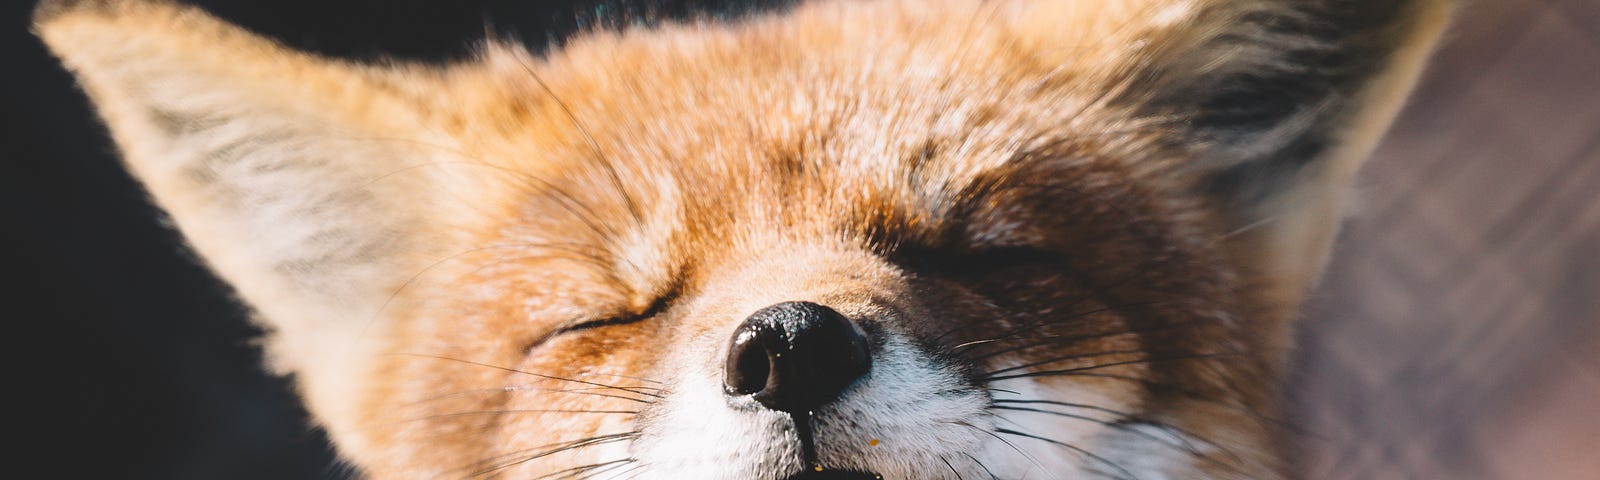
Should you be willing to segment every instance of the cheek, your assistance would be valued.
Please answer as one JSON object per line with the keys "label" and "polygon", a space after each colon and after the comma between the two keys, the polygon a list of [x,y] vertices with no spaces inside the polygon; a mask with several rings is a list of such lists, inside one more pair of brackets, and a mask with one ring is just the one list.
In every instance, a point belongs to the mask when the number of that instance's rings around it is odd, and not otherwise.
{"label": "cheek", "polygon": [[665,382],[643,376],[658,361],[654,356],[667,349],[650,342],[658,327],[648,320],[636,324],[617,325],[563,334],[533,348],[505,378],[506,402],[500,418],[498,441],[507,450],[526,458],[530,471],[552,471],[549,467],[589,464],[626,454],[624,448],[635,430],[638,413],[661,398]]}
{"label": "cheek", "polygon": [[[1116,314],[1114,308],[1092,300],[1080,300],[1042,306],[1030,312],[1013,314],[957,349],[962,356],[972,361],[978,371],[977,378],[995,389],[997,399],[1042,400],[1090,406],[1075,414],[1113,421],[1103,410],[1137,412],[1144,383],[1149,376],[1150,351],[1138,327]],[[1008,393],[1024,391],[1031,393],[1015,395]]]}
{"label": "cheek", "polygon": [[1145,383],[1150,376],[1149,351],[1138,326],[1117,313],[1117,308],[1081,293],[1081,289],[1063,287],[1059,277],[1019,275],[987,282],[952,283],[934,294],[921,297],[941,302],[930,309],[937,324],[918,326],[919,332],[933,332],[928,342],[946,357],[964,364],[975,383],[989,387],[998,420],[1008,428],[1047,425],[1059,438],[1085,438],[1109,425],[1139,414],[1144,409]]}
{"label": "cheek", "polygon": [[653,327],[642,324],[613,326],[561,335],[529,350],[517,341],[503,340],[494,345],[480,343],[481,349],[458,349],[456,355],[421,356],[399,355],[400,361],[392,363],[394,395],[378,409],[379,423],[388,425],[399,447],[417,447],[414,451],[396,451],[393,456],[396,463],[414,463],[430,469],[448,465],[440,478],[530,477],[625,457],[638,411],[657,400],[662,384],[637,376],[660,349],[647,346]]}
{"label": "cheek", "polygon": [[504,386],[517,382],[505,369],[515,367],[509,348],[490,345],[482,349],[445,347],[454,344],[455,338],[408,335],[409,341],[396,344],[372,373],[375,379],[363,412],[366,417],[364,442],[383,452],[373,463],[400,471],[438,471],[440,476],[463,476],[474,468],[499,448],[494,433],[499,431],[504,418],[496,412],[506,409],[508,397]]}
{"label": "cheek", "polygon": [[439,477],[460,478],[481,470],[515,474],[524,470],[550,472],[570,467],[622,442],[598,442],[582,448],[560,448],[587,438],[630,430],[635,411],[652,399],[661,385],[636,378],[660,349],[647,345],[655,327],[650,321],[558,335],[530,349],[531,340],[544,335],[548,327],[536,326],[513,301],[464,306],[459,304],[430,310],[438,315],[406,322],[407,329],[398,330],[382,365],[375,370],[374,390],[364,411],[372,428],[371,442],[389,450],[380,462],[425,471],[448,467]]}
{"label": "cheek", "polygon": [[[984,377],[995,393],[996,402],[1006,408],[1049,401],[1050,410],[1067,414],[1059,417],[1094,423],[1113,423],[1135,417],[1144,408],[1145,386],[1150,378],[1150,354],[1137,335],[1126,333],[1107,334],[1102,332],[1053,335],[1026,343],[1027,348],[989,358]],[[1078,427],[1094,426],[1085,422]]]}

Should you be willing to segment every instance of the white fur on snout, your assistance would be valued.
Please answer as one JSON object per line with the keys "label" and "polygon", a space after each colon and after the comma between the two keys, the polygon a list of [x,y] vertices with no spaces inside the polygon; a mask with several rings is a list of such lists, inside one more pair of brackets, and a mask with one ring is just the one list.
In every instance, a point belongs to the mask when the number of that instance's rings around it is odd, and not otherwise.
{"label": "white fur on snout", "polygon": [[[874,353],[871,372],[845,390],[839,400],[812,412],[818,462],[825,468],[874,472],[889,480],[977,478],[1021,479],[1134,478],[1163,479],[1192,467],[1192,459],[1184,450],[1171,447],[1188,443],[1171,432],[1137,426],[1109,427],[1121,417],[1108,412],[1046,404],[991,404],[990,392],[971,386],[954,370],[899,336],[888,334],[882,347]],[[641,418],[641,437],[631,445],[631,456],[639,461],[641,478],[679,478],[779,480],[811,466],[803,464],[801,448],[789,414],[763,408],[747,396],[730,398],[724,393],[721,370],[710,366],[679,368],[673,389]],[[1046,384],[1021,378],[994,384],[993,399],[1043,399],[1131,413],[1138,405],[1124,405],[1091,388],[1075,388],[1059,381]],[[992,409],[994,405],[1035,408],[1043,412]],[[1006,433],[1002,429],[1037,436],[1047,440]],[[695,349],[698,354],[711,354],[710,349]]]}
{"label": "white fur on snout", "polygon": [[784,474],[802,469],[800,448],[787,414],[763,408],[748,398],[729,399],[723,389],[721,372],[696,370],[682,373],[671,392],[641,418],[641,438],[633,444],[633,458],[638,459],[646,473],[641,478],[693,478],[717,480],[779,479]]}
{"label": "white fur on snout", "polygon": [[[1048,478],[1041,470],[1057,473],[1076,471],[1072,458],[1029,447],[1019,451],[1007,448],[993,429],[1003,427],[988,410],[989,399],[985,391],[969,386],[951,367],[943,365],[908,342],[891,334],[873,357],[871,372],[845,390],[839,400],[812,412],[818,462],[826,468],[868,471],[893,479],[986,478],[992,473],[1003,478]],[[763,408],[748,397],[726,397],[721,381],[722,373],[709,367],[681,369],[673,390],[641,418],[641,438],[632,445],[633,457],[639,460],[644,478],[781,479],[810,466],[803,464],[801,448],[788,414]],[[1014,444],[1026,443],[1018,439],[1006,439]]]}
{"label": "white fur on snout", "polygon": [[875,472],[889,479],[940,478],[949,475],[949,464],[972,464],[963,452],[973,452],[993,438],[983,431],[992,428],[992,422],[985,415],[988,399],[982,391],[969,386],[950,368],[935,363],[931,357],[908,343],[891,335],[874,357],[871,373],[846,391],[841,400],[815,412],[814,421],[819,461],[826,467]]}

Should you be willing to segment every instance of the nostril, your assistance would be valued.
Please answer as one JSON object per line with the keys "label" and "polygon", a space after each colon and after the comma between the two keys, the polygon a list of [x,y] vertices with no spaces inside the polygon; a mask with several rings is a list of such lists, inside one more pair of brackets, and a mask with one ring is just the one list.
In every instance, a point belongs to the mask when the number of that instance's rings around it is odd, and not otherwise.
{"label": "nostril", "polygon": [[725,385],[731,395],[750,395],[768,408],[793,413],[806,411],[833,400],[847,387],[870,370],[871,359],[866,340],[851,321],[831,308],[811,302],[784,302],[761,309],[746,319],[734,332],[725,366]]}
{"label": "nostril", "polygon": [[[754,394],[764,390],[767,386],[772,366],[772,358],[762,342],[752,338],[741,341],[736,337],[731,346],[729,360],[726,370],[726,384],[731,394],[740,395]],[[753,331],[746,335],[754,335]]]}

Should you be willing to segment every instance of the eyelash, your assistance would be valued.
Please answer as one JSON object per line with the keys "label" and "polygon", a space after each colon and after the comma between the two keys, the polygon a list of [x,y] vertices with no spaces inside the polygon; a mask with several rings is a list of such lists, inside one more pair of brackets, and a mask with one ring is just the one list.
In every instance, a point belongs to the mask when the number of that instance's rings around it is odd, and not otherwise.
{"label": "eyelash", "polygon": [[532,353],[548,342],[567,334],[600,328],[608,326],[623,325],[641,322],[654,316],[657,309],[653,308],[644,314],[608,317],[596,320],[573,321],[549,331],[525,346],[523,350],[527,353]]}
{"label": "eyelash", "polygon": [[595,320],[578,321],[558,328],[549,334],[549,338],[559,335],[570,332],[594,329],[607,326],[631,324],[644,320],[650,316],[644,315],[631,315],[629,316],[623,316],[611,317]]}
{"label": "eyelash", "polygon": [[632,324],[656,317],[664,310],[675,296],[675,293],[663,296],[644,311],[639,313],[613,316],[591,320],[576,321],[560,327],[547,334],[545,339],[553,338],[562,334],[610,326]]}

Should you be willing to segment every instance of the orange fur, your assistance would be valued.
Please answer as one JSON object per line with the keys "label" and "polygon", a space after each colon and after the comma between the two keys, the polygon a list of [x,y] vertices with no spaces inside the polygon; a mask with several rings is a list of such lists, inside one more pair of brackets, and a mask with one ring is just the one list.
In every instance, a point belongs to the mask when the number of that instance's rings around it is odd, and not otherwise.
{"label": "orange fur", "polygon": [[[541,59],[513,46],[491,44],[479,60],[447,67],[349,64],[296,53],[217,21],[198,10],[162,2],[47,2],[38,17],[39,33],[79,76],[136,173],[201,255],[261,313],[279,369],[296,376],[310,408],[350,462],[371,478],[535,477],[633,456],[665,457],[680,395],[719,371],[728,334],[752,311],[781,301],[812,300],[914,345],[907,351],[975,356],[938,367],[969,381],[994,372],[1057,370],[1091,374],[1009,379],[1061,402],[1099,405],[1080,414],[1102,422],[1144,421],[1202,444],[1181,463],[1148,467],[1175,478],[1276,478],[1288,474],[1283,430],[1272,422],[1293,308],[1322,267],[1350,177],[1409,89],[1442,24],[1446,1],[1403,2],[1371,51],[1380,65],[1338,98],[1352,103],[1304,109],[1258,136],[1206,132],[1169,93],[1240,72],[1292,71],[1294,60],[1271,42],[1311,41],[1250,23],[1263,14],[1299,19],[1295,2],[1228,0],[1078,2],[825,1],[734,23],[693,23],[589,33]],[[1265,207],[1204,193],[1207,174],[1246,164],[1256,152],[1311,130],[1294,122],[1313,114],[1337,143]],[[842,410],[861,430],[820,444],[827,467],[935,478],[957,470],[958,456],[911,449],[916,437]],[[929,426],[981,466],[1018,472],[1069,465],[1119,474],[1080,452],[1024,439],[1014,454],[959,427]],[[1137,453],[1117,429],[1084,422],[1073,440],[1117,459]],[[633,431],[590,447],[537,456],[563,441]],[[761,478],[781,478],[800,466],[779,458]],[[638,462],[646,477],[673,478],[663,463]],[[608,318],[632,321],[567,332],[574,323]],[[863,413],[879,405],[866,398],[851,400]],[[975,396],[999,396],[975,381]],[[824,431],[848,431],[819,417]]]}

